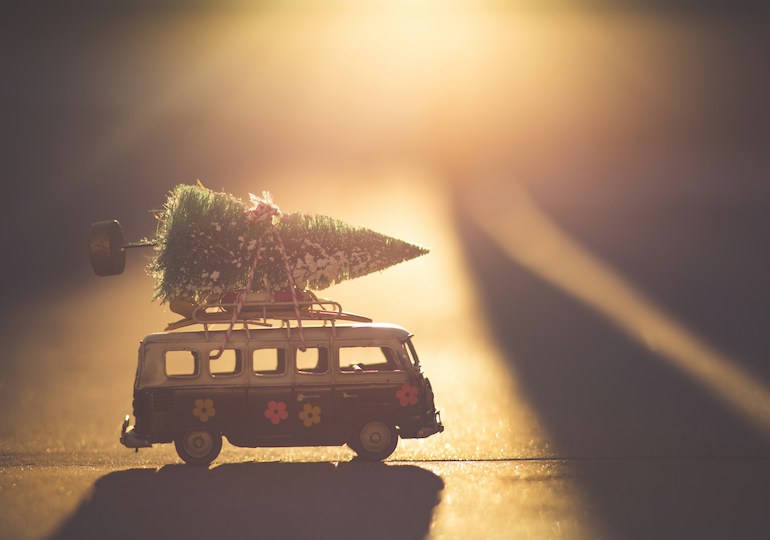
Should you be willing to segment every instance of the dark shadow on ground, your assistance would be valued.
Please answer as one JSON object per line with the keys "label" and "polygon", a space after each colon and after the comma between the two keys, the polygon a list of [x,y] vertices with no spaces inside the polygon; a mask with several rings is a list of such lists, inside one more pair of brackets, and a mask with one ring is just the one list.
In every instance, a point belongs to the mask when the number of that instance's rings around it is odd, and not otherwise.
{"label": "dark shadow on ground", "polygon": [[[759,471],[766,476],[767,459],[746,459],[740,479],[720,487],[718,478],[725,475],[708,476],[709,466],[693,468],[693,460],[718,463],[709,457],[770,457],[770,445],[767,438],[729,410],[696,381],[683,374],[655,352],[629,336],[604,317],[512,260],[464,213],[459,195],[456,199],[457,226],[473,276],[497,342],[527,401],[531,404],[550,437],[554,453],[575,458],[576,480],[615,538],[747,537],[740,532],[756,534],[765,514],[756,500],[767,500],[767,489],[762,482],[752,481],[752,468],[759,462]],[[622,260],[593,249],[594,254],[626,276]],[[655,292],[676,287],[677,276],[669,275],[667,284],[662,277]],[[740,284],[741,275],[732,275],[733,288],[756,286],[751,283]],[[755,362],[742,366],[760,373],[767,367]],[[761,339],[755,342],[754,359],[761,357]],[[744,516],[739,523],[732,520],[727,509]],[[585,245],[585,239],[568,228],[566,232]],[[628,251],[644,249],[644,243],[632,243]],[[689,268],[690,273],[709,272],[708,268]],[[736,326],[751,314],[733,318]],[[623,237],[616,229],[624,225],[616,222],[614,234]],[[608,474],[608,467],[618,469],[618,474]],[[689,310],[697,310],[697,304],[689,304]],[[720,336],[730,336],[729,327]],[[649,465],[657,461],[663,468]],[[697,530],[704,535],[688,534]]]}
{"label": "dark shadow on ground", "polygon": [[135,469],[111,473],[96,481],[92,494],[51,539],[164,538],[208,539],[215,538],[329,538],[336,539],[385,538],[416,539],[426,537],[443,485],[441,478],[417,466],[349,462],[336,465],[329,463],[253,463],[225,464],[211,469],[197,468],[183,465],[170,465],[159,469]]}
{"label": "dark shadow on ground", "polygon": [[[456,221],[471,269],[495,336],[529,401],[536,407],[538,415],[547,426],[560,452],[572,456],[770,456],[770,445],[765,435],[758,433],[730,411],[698,382],[683,374],[666,359],[637,339],[633,339],[602,315],[539,277],[510,258],[465,213],[458,198]],[[739,326],[755,315],[735,312],[724,314],[721,327],[707,327],[705,334],[696,334],[708,344],[715,337],[729,336],[731,331],[724,322]],[[767,369],[762,339],[754,341],[754,357],[739,366],[751,373],[761,373]],[[685,270],[680,268],[665,279],[649,280],[641,290],[653,290],[655,300],[666,287],[675,288]],[[592,250],[597,257],[625,277],[628,273],[620,259]],[[757,286],[749,283],[741,284],[741,275],[730,276],[732,288]],[[678,312],[698,311],[699,305],[693,301],[689,307],[681,301]],[[645,249],[643,242],[632,242],[629,251]],[[688,270],[694,274],[715,271],[699,267]],[[574,236],[579,244],[585,244],[583,236]],[[625,224],[616,223],[611,229],[621,229]],[[764,377],[755,377],[762,385]]]}
{"label": "dark shadow on ground", "polygon": [[570,463],[570,467],[578,473],[576,478],[600,506],[601,516],[589,514],[593,521],[607,524],[607,533],[604,538],[615,540],[669,540],[696,539],[700,540],[747,539],[765,539],[770,531],[770,515],[767,511],[767,502],[770,498],[770,459],[665,458],[661,459],[588,459]]}

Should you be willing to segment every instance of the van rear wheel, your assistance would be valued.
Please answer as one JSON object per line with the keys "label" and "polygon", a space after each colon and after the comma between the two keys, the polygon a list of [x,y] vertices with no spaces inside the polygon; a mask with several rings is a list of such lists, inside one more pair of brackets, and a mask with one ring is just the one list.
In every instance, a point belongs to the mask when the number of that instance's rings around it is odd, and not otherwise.
{"label": "van rear wheel", "polygon": [[222,447],[222,438],[220,434],[207,430],[192,430],[178,436],[175,440],[175,446],[178,454],[187,464],[203,466],[208,465],[219,455]]}
{"label": "van rear wheel", "polygon": [[356,452],[361,459],[368,461],[380,461],[385,459],[393,453],[398,443],[398,434],[393,424],[389,422],[381,420],[372,420],[365,423],[357,430],[348,446]]}

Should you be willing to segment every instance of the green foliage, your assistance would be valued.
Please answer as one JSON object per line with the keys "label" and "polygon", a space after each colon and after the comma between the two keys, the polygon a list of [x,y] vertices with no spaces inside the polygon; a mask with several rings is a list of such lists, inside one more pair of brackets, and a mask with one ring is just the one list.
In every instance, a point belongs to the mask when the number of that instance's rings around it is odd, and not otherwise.
{"label": "green foliage", "polygon": [[344,280],[362,276],[427,253],[426,249],[362,228],[353,227],[334,218],[293,213],[274,218],[275,228],[266,222],[250,222],[246,215],[247,206],[243,201],[229,194],[209,190],[200,186],[180,185],[171,191],[161,214],[155,241],[157,245],[150,269],[156,283],[156,298],[164,302],[183,297],[197,303],[216,301],[225,292],[245,289],[254,257],[258,256],[252,291],[287,290],[289,282],[278,238],[283,241],[290,270],[298,287],[319,290]]}
{"label": "green foliage", "polygon": [[150,271],[156,282],[156,298],[167,301],[177,298],[188,298],[196,302],[208,301],[219,296],[239,282],[245,283],[248,269],[243,263],[246,256],[235,231],[241,231],[241,235],[259,235],[258,227],[265,228],[265,224],[249,223],[244,212],[246,207],[243,202],[229,194],[216,192],[198,186],[180,185],[172,190],[160,215],[156,239],[155,257],[150,264]]}

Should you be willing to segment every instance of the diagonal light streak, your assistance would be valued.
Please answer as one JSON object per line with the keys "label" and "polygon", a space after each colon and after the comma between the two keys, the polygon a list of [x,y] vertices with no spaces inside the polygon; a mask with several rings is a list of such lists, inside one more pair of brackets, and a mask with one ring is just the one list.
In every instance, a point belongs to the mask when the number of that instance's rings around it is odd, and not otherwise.
{"label": "diagonal light streak", "polygon": [[493,187],[488,185],[465,198],[468,211],[473,219],[509,257],[605,316],[630,336],[656,351],[677,368],[700,383],[763,434],[770,435],[770,392],[737,365],[735,361],[711,347],[648,300],[613,270],[585,250],[561,230],[539,209],[520,184],[501,185]]}

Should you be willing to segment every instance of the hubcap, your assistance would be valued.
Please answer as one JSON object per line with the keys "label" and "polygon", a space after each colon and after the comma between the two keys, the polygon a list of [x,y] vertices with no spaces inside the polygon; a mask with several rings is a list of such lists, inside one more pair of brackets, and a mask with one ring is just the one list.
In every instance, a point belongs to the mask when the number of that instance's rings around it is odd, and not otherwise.
{"label": "hubcap", "polygon": [[210,433],[206,431],[194,431],[186,434],[184,440],[184,447],[187,453],[196,458],[203,458],[213,449],[213,439]]}
{"label": "hubcap", "polygon": [[388,447],[391,441],[391,432],[387,425],[378,421],[374,421],[367,424],[361,429],[360,440],[362,447],[367,451],[375,453],[385,451]]}

